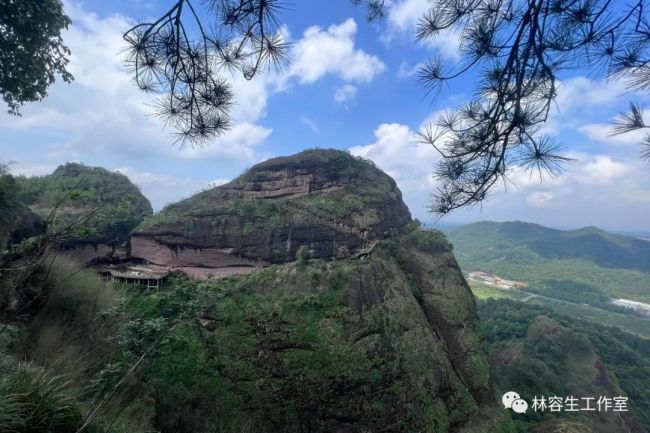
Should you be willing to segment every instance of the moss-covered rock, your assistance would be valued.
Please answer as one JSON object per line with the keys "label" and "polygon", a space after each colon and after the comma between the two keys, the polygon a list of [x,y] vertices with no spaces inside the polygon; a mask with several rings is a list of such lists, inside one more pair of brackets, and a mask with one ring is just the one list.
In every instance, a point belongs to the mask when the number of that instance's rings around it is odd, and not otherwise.
{"label": "moss-covered rock", "polygon": [[[106,331],[105,321],[117,327],[109,339],[89,325],[89,333],[103,336],[92,341],[103,342],[101,359],[87,369],[96,402],[118,390],[95,420],[96,426],[114,429],[170,432],[343,433],[397,432],[402,433],[513,433],[508,414],[496,404],[486,357],[476,330],[476,304],[443,234],[422,229],[411,217],[393,180],[370,163],[340,151],[314,150],[261,163],[229,184],[202,193],[172,206],[141,224],[131,239],[132,255],[153,261],[170,256],[172,263],[196,255],[198,265],[212,265],[206,258],[225,266],[262,263],[257,272],[216,280],[200,281],[172,276],[159,291],[143,292],[131,285],[125,303],[103,310],[95,326]],[[83,310],[73,296],[48,301],[48,309],[74,315]],[[61,348],[68,354],[83,354],[73,338]],[[33,335],[49,335],[34,321]]]}
{"label": "moss-covered rock", "polygon": [[[407,233],[392,238],[392,247],[382,244],[361,258],[276,265],[251,275],[201,283],[185,279],[173,279],[158,293],[137,295],[129,307],[138,327],[161,320],[178,321],[187,307],[201,312],[196,321],[183,322],[139,375],[157,404],[155,426],[163,432],[193,432],[214,431],[214,426],[223,426],[221,431],[239,431],[245,423],[255,432],[431,432],[497,432],[506,415],[493,401],[487,361],[475,331],[475,308],[473,299],[449,250],[440,245],[435,249],[419,249]],[[413,289],[414,283],[422,285],[421,297]]]}
{"label": "moss-covered rock", "polygon": [[[578,398],[580,408],[586,404],[580,399],[590,397],[595,399],[591,402],[594,407],[601,396],[611,398],[626,395],[597,353],[587,334],[578,333],[566,323],[562,323],[557,319],[540,313],[531,319],[524,338],[511,340],[491,353],[490,357],[495,380],[500,391],[515,390],[531,404],[534,397],[571,396]],[[623,431],[641,433],[646,431],[635,415],[635,408],[622,412],[609,410],[579,411],[567,411],[566,407],[558,412],[529,410],[525,415],[515,415],[516,421],[536,433],[546,432],[553,433],[571,433],[575,432],[612,433]]]}

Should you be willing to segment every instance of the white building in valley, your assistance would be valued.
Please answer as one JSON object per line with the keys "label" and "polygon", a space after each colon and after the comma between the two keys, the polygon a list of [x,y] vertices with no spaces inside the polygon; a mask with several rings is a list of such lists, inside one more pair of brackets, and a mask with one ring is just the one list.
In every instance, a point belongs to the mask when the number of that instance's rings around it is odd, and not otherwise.
{"label": "white building in valley", "polygon": [[624,299],[616,299],[611,302],[615,305],[637,312],[645,313],[650,315],[650,304],[643,303]]}
{"label": "white building in valley", "polygon": [[514,288],[519,289],[528,287],[528,283],[521,281],[517,281],[505,279],[489,273],[480,271],[469,272],[467,280],[479,282],[503,289],[512,289]]}

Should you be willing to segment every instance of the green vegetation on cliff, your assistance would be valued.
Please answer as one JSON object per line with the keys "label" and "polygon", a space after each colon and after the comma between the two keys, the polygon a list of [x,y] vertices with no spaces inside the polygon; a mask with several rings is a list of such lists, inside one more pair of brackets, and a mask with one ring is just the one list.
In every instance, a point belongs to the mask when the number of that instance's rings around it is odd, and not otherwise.
{"label": "green vegetation on cliff", "polygon": [[[45,370],[34,363],[34,372],[67,384],[58,389],[67,400],[52,394],[52,408],[66,408],[68,424],[56,431],[73,433],[97,404],[116,390],[89,425],[88,432],[129,432],[133,431],[245,433],[318,432],[345,431],[353,433],[372,431],[445,433],[459,431],[473,433],[510,431],[508,416],[496,407],[492,394],[489,370],[476,330],[474,301],[441,234],[421,232],[413,224],[399,237],[381,242],[364,258],[330,261],[297,262],[271,266],[253,274],[202,282],[175,275],[158,291],[144,291],[131,285],[126,292],[101,283],[85,272],[77,273],[65,262],[57,262],[48,278],[55,287],[46,306],[18,333],[11,349],[16,363],[24,357],[49,368]],[[16,380],[12,374],[0,386],[10,388]]]}
{"label": "green vegetation on cliff", "polygon": [[0,251],[3,251],[16,217],[20,211],[21,205],[16,189],[16,182],[14,177],[9,174],[6,166],[0,164]]}
{"label": "green vegetation on cliff", "polygon": [[[630,412],[646,429],[650,429],[650,340],[632,335],[616,328],[603,326],[560,315],[546,308],[505,299],[480,301],[478,307],[481,328],[487,343],[494,381],[499,392],[515,390],[530,402],[533,396],[561,396],[592,397],[625,395],[629,397]],[[626,430],[623,426],[617,424],[617,413],[610,412],[596,419],[593,414],[564,412],[554,413],[547,411],[543,414],[529,410],[526,416],[516,417],[520,431],[525,432],[534,426],[547,423],[556,418],[586,425],[589,432],[614,432]],[[540,431],[564,431],[549,429]],[[635,424],[630,420],[628,426]]]}
{"label": "green vegetation on cliff", "polygon": [[30,210],[21,199],[15,177],[9,174],[6,166],[0,164],[0,255],[6,248],[19,243],[31,237],[36,236],[45,231],[45,225],[44,221]]}
{"label": "green vegetation on cliff", "polygon": [[20,202],[25,204],[43,218],[47,218],[54,207],[58,206],[57,216],[53,219],[50,229],[55,231],[81,220],[83,224],[76,224],[73,235],[68,239],[68,244],[83,243],[117,243],[125,241],[131,231],[146,217],[152,214],[151,205],[136,186],[124,175],[97,167],[90,167],[76,163],[68,163],[59,167],[50,175],[34,177],[15,177]]}
{"label": "green vegetation on cliff", "polygon": [[[146,230],[170,224],[191,223],[190,218],[199,218],[206,213],[237,218],[240,222],[242,230],[251,232],[275,228],[294,222],[316,224],[336,221],[363,228],[379,224],[378,204],[401,200],[401,195],[394,181],[369,161],[354,157],[342,151],[313,149],[292,156],[267,161],[257,165],[240,176],[230,184],[202,192],[180,202],[169,205],[154,217],[146,220],[138,229]],[[313,165],[324,171],[323,176],[327,176],[332,189],[339,189],[313,193],[285,200],[260,200],[249,197],[259,191],[266,180],[267,170],[295,170],[297,176],[311,174]],[[229,193],[231,188],[242,192],[238,194]],[[288,182],[287,189],[297,185]],[[227,193],[227,200],[222,199]]]}
{"label": "green vegetation on cliff", "polygon": [[[476,304],[443,234],[424,230],[411,218],[394,181],[371,164],[341,151],[310,151],[257,164],[235,181],[169,207],[137,228],[132,241],[148,237],[155,257],[158,245],[166,254],[168,246],[197,246],[192,250],[201,257],[202,247],[220,249],[220,253],[274,264],[250,274],[218,280],[198,281],[174,275],[156,292],[133,286],[123,289],[90,281],[70,286],[58,267],[41,267],[28,284],[39,300],[15,345],[14,359],[29,359],[58,375],[65,374],[81,389],[72,403],[88,421],[89,432],[159,431],[163,433],[259,433],[328,432],[364,433],[368,431],[446,433],[512,432],[508,414],[499,409],[494,398],[488,362],[477,329]],[[71,278],[85,273],[63,269]],[[15,296],[5,306],[21,305]],[[29,198],[33,191],[25,187],[21,192]]]}
{"label": "green vegetation on cliff", "polygon": [[217,249],[227,248],[235,255],[250,259],[259,259],[274,263],[294,261],[299,248],[305,246],[304,257],[308,259],[348,257],[360,251],[370,243],[394,234],[412,220],[410,214],[401,197],[401,193],[394,180],[377,168],[370,162],[338,150],[308,150],[291,156],[277,157],[254,166],[230,183],[199,193],[187,199],[168,206],[159,213],[143,222],[134,233],[139,239],[144,238],[172,248]]}
{"label": "green vegetation on cliff", "polygon": [[[463,427],[469,432],[483,432],[487,425],[495,426],[503,415],[492,404],[488,368],[474,329],[472,299],[444,242],[438,243],[433,233],[426,249],[419,249],[411,236],[380,243],[366,259],[276,265],[254,274],[207,282],[198,282],[178,277],[168,282],[160,292],[134,293],[122,312],[125,325],[116,338],[116,355],[98,376],[100,384],[108,390],[151,343],[164,335],[163,342],[137,374],[137,380],[145,385],[132,402],[155,401],[155,424],[162,432],[203,432],[220,425],[223,432],[240,431],[244,426],[258,432],[328,432],[343,428],[347,431],[450,432]],[[424,269],[430,286],[418,286]]]}

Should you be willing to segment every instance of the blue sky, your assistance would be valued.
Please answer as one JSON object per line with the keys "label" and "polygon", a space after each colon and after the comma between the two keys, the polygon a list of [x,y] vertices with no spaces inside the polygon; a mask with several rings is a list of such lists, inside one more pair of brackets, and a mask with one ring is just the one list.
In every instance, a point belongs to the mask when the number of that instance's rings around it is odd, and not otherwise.
{"label": "blue sky", "polygon": [[[426,121],[433,120],[441,110],[453,108],[470,97],[474,77],[470,74],[447,86],[435,99],[426,96],[413,75],[414,67],[436,53],[452,62],[457,58],[457,36],[449,32],[433,43],[419,44],[412,41],[413,27],[427,0],[395,0],[384,23],[368,25],[362,11],[353,7],[348,0],[293,1],[281,16],[293,45],[285,74],[267,73],[248,83],[237,76],[232,79],[237,98],[234,129],[204,149],[176,148],[159,120],[148,116],[150,100],[133,87],[118,55],[123,46],[121,32],[135,19],[159,16],[171,2],[159,0],[65,1],[65,7],[74,23],[63,37],[73,52],[70,68],[76,79],[72,85],[56,83],[45,101],[25,106],[22,118],[0,114],[0,160],[13,162],[12,172],[30,175],[50,173],[59,163],[77,161],[123,172],[142,188],[156,209],[205,188],[235,178],[243,169],[271,156],[291,154],[307,148],[333,146],[371,159],[396,179],[413,214],[426,221],[433,218],[425,212],[428,197],[436,182],[430,175],[438,156],[432,149],[416,143],[413,136]],[[482,207],[460,211],[445,218],[443,222],[456,223],[486,219],[531,221],[558,227],[596,225],[609,228],[650,231],[650,165],[639,160],[638,135],[607,137],[607,123],[632,100],[643,100],[644,95],[628,93],[619,83],[594,81],[585,71],[575,71],[561,77],[558,100],[546,129],[577,159],[559,179],[544,182],[515,168],[507,192],[501,187]]]}

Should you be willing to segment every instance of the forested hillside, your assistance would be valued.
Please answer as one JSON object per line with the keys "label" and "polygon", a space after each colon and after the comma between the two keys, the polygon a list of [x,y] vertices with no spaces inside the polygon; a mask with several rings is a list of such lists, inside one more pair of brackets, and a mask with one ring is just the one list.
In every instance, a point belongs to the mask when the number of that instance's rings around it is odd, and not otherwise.
{"label": "forested hillside", "polygon": [[10,243],[18,243],[25,239],[43,232],[45,229],[44,221],[30,210],[21,199],[17,185],[16,179],[9,173],[6,166],[0,164],[0,255]]}
{"label": "forested hillside", "polygon": [[[629,397],[630,413],[634,415],[646,429],[650,429],[650,340],[638,337],[615,328],[596,325],[555,313],[546,308],[516,301],[500,299],[478,302],[480,325],[486,340],[493,377],[500,392],[515,390],[530,402],[535,395],[594,397],[605,395],[625,395]],[[529,411],[525,417],[517,418],[518,431],[606,432],[613,431],[625,431],[616,426],[617,420],[582,411],[573,413],[562,412],[558,413]]]}
{"label": "forested hillside", "polygon": [[80,220],[66,243],[71,246],[77,243],[115,243],[124,242],[133,228],[145,218],[153,213],[151,205],[148,200],[130,180],[122,174],[97,167],[91,167],[76,163],[68,163],[59,167],[50,175],[34,177],[19,176],[15,178],[17,190],[17,199],[43,218],[48,218],[53,209],[57,208],[56,217],[52,219],[51,230],[64,228]]}
{"label": "forested hillside", "polygon": [[[411,217],[394,180],[373,165],[342,151],[309,151],[260,163],[232,182],[187,200],[147,222],[133,236],[152,237],[154,246],[168,256],[185,249],[207,260],[199,264],[212,270],[235,259],[250,260],[247,272],[223,278],[211,276],[199,280],[180,275],[167,275],[157,291],[141,286],[140,273],[151,269],[137,260],[138,267],[117,274],[128,286],[104,280],[64,253],[34,266],[30,273],[8,281],[9,274],[0,274],[0,311],[5,317],[7,335],[0,335],[0,415],[5,407],[13,408],[8,417],[0,417],[0,431],[46,433],[158,431],[164,433],[289,433],[372,432],[512,433],[510,416],[497,405],[478,329],[475,302],[445,238],[438,232],[425,231]],[[68,188],[87,208],[105,203],[106,171],[71,165],[46,178],[29,181],[19,193],[38,210],[48,206]],[[93,179],[86,188],[78,188],[85,177]],[[47,427],[30,430],[32,424]]]}
{"label": "forested hillside", "polygon": [[568,231],[557,230],[534,224],[519,222],[480,222],[458,228],[449,232],[448,236],[454,247],[455,254],[464,272],[482,270],[494,273],[500,276],[530,282],[529,290],[576,302],[607,306],[610,298],[624,298],[650,303],[650,241],[612,234],[594,227]]}

